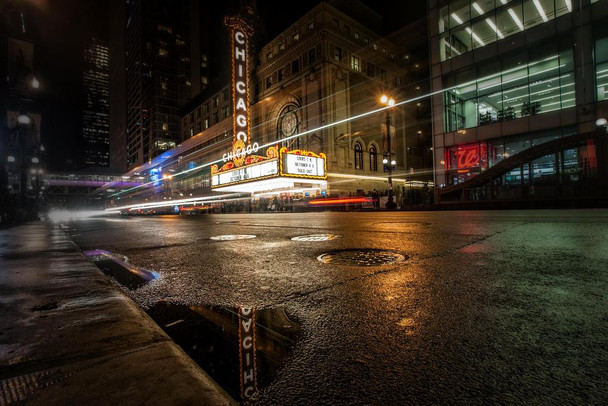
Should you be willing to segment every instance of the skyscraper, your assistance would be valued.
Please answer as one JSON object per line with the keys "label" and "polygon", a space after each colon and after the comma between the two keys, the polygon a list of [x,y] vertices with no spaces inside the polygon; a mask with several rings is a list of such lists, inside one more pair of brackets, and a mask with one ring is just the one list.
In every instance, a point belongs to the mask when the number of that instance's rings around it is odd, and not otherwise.
{"label": "skyscraper", "polygon": [[[178,109],[191,98],[192,76],[191,59],[199,63],[197,55],[193,56],[190,38],[190,16],[198,14],[196,2],[190,2],[190,7],[179,7],[166,0],[145,1],[135,0],[126,0],[125,38],[126,98],[127,102],[126,125],[126,152],[129,167],[146,162],[165,151],[175,147],[179,139],[179,116]],[[200,85],[197,81],[195,88],[200,89]],[[200,81],[200,76],[195,80]]]}
{"label": "skyscraper", "polygon": [[82,115],[84,147],[84,162],[85,166],[105,167],[110,165],[109,156],[109,57],[108,46],[100,40],[94,38],[85,45],[84,54],[83,88],[84,94],[84,102]]}

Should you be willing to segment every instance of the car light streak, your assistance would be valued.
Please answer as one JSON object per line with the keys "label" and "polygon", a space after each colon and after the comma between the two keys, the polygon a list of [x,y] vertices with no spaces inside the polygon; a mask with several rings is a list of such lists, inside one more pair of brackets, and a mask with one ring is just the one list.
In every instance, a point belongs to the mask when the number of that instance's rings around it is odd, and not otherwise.
{"label": "car light streak", "polygon": [[313,200],[309,201],[308,204],[313,205],[335,205],[339,204],[358,203],[369,203],[373,202],[373,198],[363,197],[353,197],[351,198],[333,198]]}

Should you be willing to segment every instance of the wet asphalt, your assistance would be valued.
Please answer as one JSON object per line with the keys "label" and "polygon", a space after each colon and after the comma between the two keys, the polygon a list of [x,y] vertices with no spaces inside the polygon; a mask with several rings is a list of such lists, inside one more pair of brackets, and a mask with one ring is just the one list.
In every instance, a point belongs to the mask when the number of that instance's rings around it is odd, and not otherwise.
{"label": "wet asphalt", "polygon": [[[581,210],[275,213],[142,217],[109,217],[66,223],[68,233],[82,250],[101,249],[127,256],[131,264],[160,273],[160,278],[138,289],[123,291],[146,311],[161,303],[192,306],[252,306],[259,309],[283,309],[298,325],[299,334],[288,352],[282,353],[279,367],[248,403],[263,405],[519,404],[608,404],[608,295],[608,209]],[[402,255],[403,261],[382,265],[347,262],[368,254],[379,262]],[[292,241],[292,237],[322,234],[340,235],[329,241]],[[225,235],[255,235],[255,238],[228,241],[210,238]],[[317,258],[328,253],[340,256],[341,262],[322,263]]]}

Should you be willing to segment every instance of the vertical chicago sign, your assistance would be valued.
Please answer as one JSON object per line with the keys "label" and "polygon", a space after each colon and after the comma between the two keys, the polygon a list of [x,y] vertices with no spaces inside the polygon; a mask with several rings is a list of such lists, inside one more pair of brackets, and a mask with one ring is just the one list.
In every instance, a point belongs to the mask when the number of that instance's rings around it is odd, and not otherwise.
{"label": "vertical chicago sign", "polygon": [[235,166],[239,166],[243,165],[246,156],[256,152],[259,148],[257,143],[251,143],[251,135],[249,95],[249,41],[253,33],[252,29],[241,17],[226,17],[224,21],[230,31],[231,41],[232,83],[233,129],[233,133],[232,148],[231,152],[224,154],[223,161],[226,162],[232,160]]}

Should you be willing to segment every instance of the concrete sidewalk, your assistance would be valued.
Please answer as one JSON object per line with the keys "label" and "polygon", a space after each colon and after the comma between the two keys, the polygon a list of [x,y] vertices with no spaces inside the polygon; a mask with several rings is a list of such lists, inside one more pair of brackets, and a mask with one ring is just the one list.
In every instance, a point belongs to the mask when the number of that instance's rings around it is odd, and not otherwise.
{"label": "concrete sidewalk", "polygon": [[0,231],[0,406],[16,404],[41,405],[142,405],[166,405],[183,404],[210,405],[235,405],[235,401],[189,358],[140,308],[113,286],[109,279],[90,262],[59,228],[45,223],[32,223]]}

